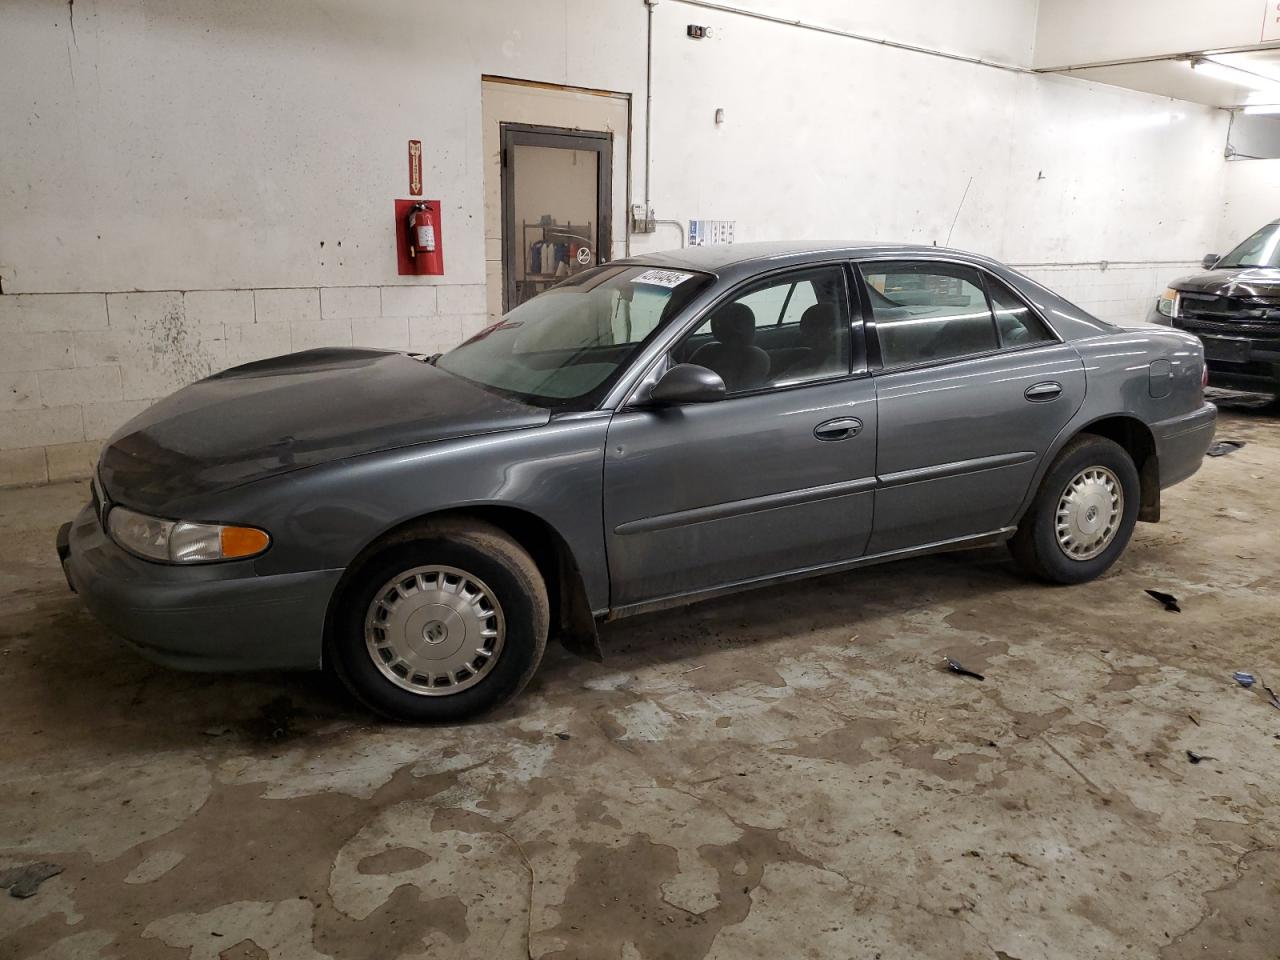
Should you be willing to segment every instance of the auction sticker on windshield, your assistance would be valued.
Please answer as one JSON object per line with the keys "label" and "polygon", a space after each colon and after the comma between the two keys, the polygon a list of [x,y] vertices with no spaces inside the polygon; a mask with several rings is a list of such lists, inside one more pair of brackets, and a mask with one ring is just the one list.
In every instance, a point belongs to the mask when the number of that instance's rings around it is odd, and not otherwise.
{"label": "auction sticker on windshield", "polygon": [[669,270],[652,269],[645,272],[632,279],[632,283],[658,286],[668,288],[673,288],[692,277],[691,273]]}

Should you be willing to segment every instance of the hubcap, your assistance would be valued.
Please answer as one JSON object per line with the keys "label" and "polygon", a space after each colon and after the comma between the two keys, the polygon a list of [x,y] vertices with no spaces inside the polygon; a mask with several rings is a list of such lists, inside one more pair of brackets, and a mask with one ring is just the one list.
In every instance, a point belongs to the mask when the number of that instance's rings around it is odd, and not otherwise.
{"label": "hubcap", "polygon": [[1106,467],[1094,466],[1083,469],[1067,483],[1057,507],[1055,529],[1058,544],[1067,556],[1077,560],[1090,560],[1101,554],[1113,540],[1119,528],[1124,509],[1123,489],[1116,475]]}
{"label": "hubcap", "polygon": [[495,595],[483,581],[457,568],[435,565],[410,568],[385,583],[373,598],[365,620],[366,647],[375,666],[388,680],[405,690],[425,696],[452,695],[475,685],[490,672],[502,649],[505,637],[505,621]]}

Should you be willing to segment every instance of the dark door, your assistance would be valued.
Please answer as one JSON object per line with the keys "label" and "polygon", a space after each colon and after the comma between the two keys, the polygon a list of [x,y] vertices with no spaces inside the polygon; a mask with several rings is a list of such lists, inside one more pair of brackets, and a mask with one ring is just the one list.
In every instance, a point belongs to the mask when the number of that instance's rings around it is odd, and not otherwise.
{"label": "dark door", "polygon": [[610,259],[612,134],[516,124],[501,124],[504,310],[509,310],[569,276]]}
{"label": "dark door", "polygon": [[[605,517],[613,607],[687,594],[855,558],[863,554],[871,529],[877,431],[874,385],[865,372],[861,324],[851,324],[845,266],[834,265],[782,274],[741,289],[719,304],[672,352],[671,362],[694,362],[714,369],[730,384],[731,394],[721,401],[668,408],[623,410],[614,416],[609,432],[605,468]],[[789,297],[808,306],[788,323],[783,301]]]}
{"label": "dark door", "polygon": [[875,375],[880,428],[875,527],[868,552],[874,554],[996,531],[1010,524],[1049,445],[1081,405],[1086,389],[1083,363],[1073,348],[1061,343],[1027,305],[996,278],[965,264],[895,262],[861,265],[874,321],[871,333],[881,369]]}

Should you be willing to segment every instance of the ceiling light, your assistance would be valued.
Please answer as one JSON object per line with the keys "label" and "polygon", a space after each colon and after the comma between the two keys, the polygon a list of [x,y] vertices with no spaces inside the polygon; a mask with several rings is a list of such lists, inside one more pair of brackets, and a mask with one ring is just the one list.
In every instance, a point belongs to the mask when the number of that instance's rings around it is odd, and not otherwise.
{"label": "ceiling light", "polygon": [[1212,62],[1255,75],[1269,81],[1280,84],[1280,65],[1272,61],[1247,53],[1238,53],[1234,54],[1212,54],[1207,59]]}
{"label": "ceiling light", "polygon": [[1188,65],[1197,73],[1251,91],[1245,99],[1254,103],[1280,102],[1280,82],[1275,82],[1240,68],[1201,58],[1187,61]]}
{"label": "ceiling light", "polygon": [[1243,112],[1250,115],[1271,115],[1280,114],[1280,104],[1253,104],[1244,107]]}
{"label": "ceiling light", "polygon": [[1206,59],[1189,60],[1190,67],[1199,74],[1231,84],[1249,89],[1260,90],[1269,84],[1260,77],[1237,68]]}

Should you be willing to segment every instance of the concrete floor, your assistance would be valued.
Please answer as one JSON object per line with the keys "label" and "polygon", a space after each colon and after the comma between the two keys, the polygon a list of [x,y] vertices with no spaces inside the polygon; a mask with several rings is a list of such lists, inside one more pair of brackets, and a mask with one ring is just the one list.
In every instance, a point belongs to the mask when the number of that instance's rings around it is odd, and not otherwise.
{"label": "concrete floor", "polygon": [[[0,868],[47,860],[64,868],[27,900],[0,895],[0,957],[8,958],[625,958],[946,958],[1276,958],[1280,949],[1280,711],[1231,681],[1232,670],[1252,670],[1280,690],[1277,614],[1280,412],[1245,408],[1224,415],[1219,433],[1249,443],[1166,494],[1165,523],[1141,527],[1127,554],[1106,579],[1078,588],[1051,588],[1023,579],[998,549],[909,562],[772,589],[608,627],[604,666],[552,650],[526,696],[499,716],[458,728],[415,729],[373,722],[323,676],[214,677],[178,674],[148,665],[107,636],[66,590],[51,549],[54,529],[86,496],[82,484],[0,492]],[[1178,595],[1185,612],[1168,614],[1142,592],[1148,586]],[[944,654],[986,675],[982,683],[940,670]]]}

